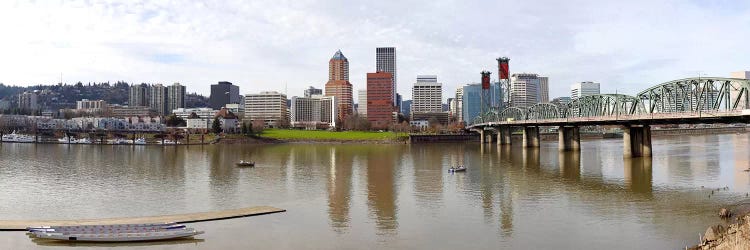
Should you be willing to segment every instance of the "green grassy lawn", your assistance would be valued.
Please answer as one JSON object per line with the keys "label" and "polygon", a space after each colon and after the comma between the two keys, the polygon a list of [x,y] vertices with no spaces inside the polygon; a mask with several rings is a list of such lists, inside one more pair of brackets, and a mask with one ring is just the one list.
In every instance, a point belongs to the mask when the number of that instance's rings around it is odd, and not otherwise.
{"label": "green grassy lawn", "polygon": [[343,131],[339,132],[333,131],[322,131],[296,130],[274,129],[265,129],[261,135],[262,137],[285,140],[402,140],[408,137],[408,133],[379,132],[359,131]]}

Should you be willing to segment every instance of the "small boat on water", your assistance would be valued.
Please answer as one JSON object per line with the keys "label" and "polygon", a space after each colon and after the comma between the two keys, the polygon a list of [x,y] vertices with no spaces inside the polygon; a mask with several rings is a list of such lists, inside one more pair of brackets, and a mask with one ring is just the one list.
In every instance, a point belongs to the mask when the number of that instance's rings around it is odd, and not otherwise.
{"label": "small boat on water", "polygon": [[451,167],[449,170],[449,172],[461,172],[466,171],[466,167],[464,166],[460,166],[456,167]]}
{"label": "small boat on water", "polygon": [[239,162],[235,164],[238,166],[251,166],[251,167],[255,165],[255,162],[250,162],[242,160]]}
{"label": "small boat on water", "polygon": [[145,145],[146,143],[146,142],[145,138],[138,138],[133,141],[133,144],[138,145]]}

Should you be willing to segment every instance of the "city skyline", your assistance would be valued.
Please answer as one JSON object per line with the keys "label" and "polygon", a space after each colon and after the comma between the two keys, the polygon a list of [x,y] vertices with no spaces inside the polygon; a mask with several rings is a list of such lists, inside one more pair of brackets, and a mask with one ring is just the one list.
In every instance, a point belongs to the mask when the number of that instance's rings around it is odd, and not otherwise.
{"label": "city skyline", "polygon": [[[388,46],[398,49],[398,81],[398,92],[408,97],[410,80],[421,74],[434,74],[441,77],[447,96],[461,85],[475,81],[476,71],[496,69],[494,58],[504,56],[512,58],[511,73],[533,72],[551,77],[549,98],[567,95],[569,83],[591,80],[602,83],[602,93],[614,92],[617,86],[629,86],[617,92],[638,89],[669,80],[697,76],[728,76],[730,72],[748,69],[748,62],[742,55],[750,54],[750,48],[739,43],[750,35],[744,28],[750,25],[750,5],[740,2],[661,2],[635,1],[618,3],[598,2],[581,4],[553,3],[540,4],[511,2],[467,3],[445,9],[446,2],[437,2],[392,4],[360,2],[339,7],[334,3],[224,3],[218,4],[194,2],[169,4],[143,3],[73,3],[65,4],[0,2],[0,26],[12,39],[0,40],[0,53],[11,59],[0,62],[4,74],[0,78],[3,84],[26,86],[42,84],[86,82],[125,81],[132,83],[146,82],[168,84],[179,81],[192,92],[208,95],[211,84],[223,80],[235,83],[242,89],[242,94],[271,90],[297,95],[312,83],[316,88],[323,88],[327,74],[326,66],[318,64],[339,48],[346,52],[351,62],[351,81],[355,90],[366,86],[366,74],[376,67],[374,48]],[[491,22],[485,20],[516,20],[521,16],[534,18],[527,22]],[[475,21],[454,21],[468,13],[475,13]],[[713,39],[722,34],[730,34],[736,39]],[[418,19],[398,18],[403,15],[418,15]],[[353,39],[341,40],[337,36],[347,36]]]}

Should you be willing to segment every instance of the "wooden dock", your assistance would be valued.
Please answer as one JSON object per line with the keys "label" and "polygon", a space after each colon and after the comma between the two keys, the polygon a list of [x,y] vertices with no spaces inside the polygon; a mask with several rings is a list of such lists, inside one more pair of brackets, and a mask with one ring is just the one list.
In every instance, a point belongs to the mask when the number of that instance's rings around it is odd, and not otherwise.
{"label": "wooden dock", "polygon": [[158,216],[138,217],[116,218],[92,219],[68,220],[0,220],[0,231],[24,231],[27,227],[32,226],[55,225],[55,226],[74,225],[92,225],[115,224],[126,224],[149,223],[167,222],[188,223],[217,220],[269,214],[283,212],[287,210],[266,206],[253,207],[211,212],[206,212],[183,214]]}

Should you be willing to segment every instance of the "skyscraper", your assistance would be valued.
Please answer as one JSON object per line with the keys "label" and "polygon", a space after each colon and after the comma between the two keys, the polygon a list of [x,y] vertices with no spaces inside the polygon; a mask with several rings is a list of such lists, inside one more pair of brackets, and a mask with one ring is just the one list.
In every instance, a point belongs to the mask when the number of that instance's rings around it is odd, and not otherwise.
{"label": "skyscraper", "polygon": [[587,81],[583,81],[585,82],[574,83],[576,84],[571,85],[571,94],[570,99],[574,100],[583,96],[600,94],[600,84],[595,82]]}
{"label": "skyscraper", "polygon": [[172,85],[167,87],[167,113],[171,113],[172,111],[176,109],[185,107],[185,99],[186,87],[181,85],[179,83],[175,83]]}
{"label": "skyscraper", "polygon": [[377,47],[376,50],[376,72],[387,72],[392,74],[392,96],[394,97],[393,102],[393,106],[399,106],[396,99],[397,85],[397,75],[396,52],[396,47]]}
{"label": "skyscraper", "polygon": [[412,95],[411,116],[421,113],[437,113],[442,112],[442,84],[437,82],[437,75],[418,75],[417,80],[412,89]]}
{"label": "skyscraper", "polygon": [[394,109],[393,100],[393,93],[392,74],[388,72],[378,72],[376,73],[367,73],[367,118],[373,128],[379,129],[383,129],[387,128],[389,123],[393,120],[393,113]]}
{"label": "skyscraper", "polygon": [[217,84],[211,85],[211,93],[209,99],[209,106],[214,109],[220,109],[227,104],[232,103],[240,103],[239,86],[234,85],[230,82],[225,81],[221,81]]}
{"label": "skyscraper", "polygon": [[342,121],[348,116],[352,114],[353,110],[352,84],[349,81],[349,64],[347,59],[339,49],[329,61],[329,80],[325,86],[325,96],[335,96],[338,102],[338,118]]}

